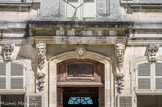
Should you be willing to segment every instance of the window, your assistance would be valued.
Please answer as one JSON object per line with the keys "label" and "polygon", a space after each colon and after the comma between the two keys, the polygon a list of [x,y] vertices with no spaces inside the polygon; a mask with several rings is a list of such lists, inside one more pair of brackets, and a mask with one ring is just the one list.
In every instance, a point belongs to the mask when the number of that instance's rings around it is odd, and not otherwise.
{"label": "window", "polygon": [[68,104],[72,105],[70,104],[74,105],[72,104],[76,105],[83,104],[84,105],[88,105],[86,104],[90,105],[94,104],[93,103],[92,99],[89,97],[70,97],[69,102],[68,100]]}
{"label": "window", "polygon": [[153,91],[162,90],[162,62],[158,61],[160,62],[150,63],[152,62],[145,62],[139,63],[138,62],[137,67],[136,78],[137,76],[136,82],[136,86],[137,90],[148,90]]}
{"label": "window", "polygon": [[65,3],[67,4],[66,8],[66,12],[67,18],[70,18],[75,17],[79,19],[80,20],[85,19],[83,18],[94,19],[96,16],[96,0],[63,0],[68,2]]}
{"label": "window", "polygon": [[0,90],[3,89],[9,90],[12,89],[24,89],[25,85],[24,78],[25,77],[24,74],[24,64],[20,62],[17,61],[7,62],[0,61]]}
{"label": "window", "polygon": [[28,95],[27,100],[27,107],[44,107],[43,103],[44,99],[43,100],[43,95],[37,94],[30,94],[32,95]]}
{"label": "window", "polygon": [[117,107],[133,107],[134,103],[133,104],[134,98],[130,93],[130,95],[126,95],[122,94],[124,95],[118,95],[117,98]]}

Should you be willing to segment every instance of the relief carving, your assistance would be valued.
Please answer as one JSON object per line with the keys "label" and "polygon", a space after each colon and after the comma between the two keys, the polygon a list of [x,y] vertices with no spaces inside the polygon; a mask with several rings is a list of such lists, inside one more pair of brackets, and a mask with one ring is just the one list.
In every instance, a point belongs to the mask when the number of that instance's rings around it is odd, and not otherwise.
{"label": "relief carving", "polygon": [[121,44],[117,44],[115,45],[116,55],[117,67],[120,72],[123,66],[124,57],[125,51],[125,45]]}
{"label": "relief carving", "polygon": [[76,51],[77,59],[84,59],[84,58],[86,54],[86,47],[83,45],[78,45],[75,50]]}
{"label": "relief carving", "polygon": [[3,47],[2,54],[3,52],[3,57],[5,61],[9,61],[13,60],[14,54],[14,52],[15,44],[4,44]]}
{"label": "relief carving", "polygon": [[37,83],[39,91],[40,91],[44,90],[44,86],[46,73],[45,74],[44,67],[46,56],[46,44],[44,43],[38,43],[40,44],[36,44],[37,52],[37,59],[38,63],[36,64],[38,64],[37,73],[37,77],[38,83]]}
{"label": "relief carving", "polygon": [[159,44],[149,44],[147,48],[148,58],[148,60],[154,62],[152,61],[156,61],[157,54],[159,49]]}
{"label": "relief carving", "polygon": [[122,73],[118,73],[116,77],[117,91],[119,94],[122,94],[124,90],[124,83],[123,85],[124,81],[124,74]]}
{"label": "relief carving", "polygon": [[116,58],[117,72],[116,78],[117,92],[120,94],[122,94],[124,89],[124,76],[121,70],[122,70],[124,58],[125,50],[125,45],[121,44],[116,44],[115,47]]}

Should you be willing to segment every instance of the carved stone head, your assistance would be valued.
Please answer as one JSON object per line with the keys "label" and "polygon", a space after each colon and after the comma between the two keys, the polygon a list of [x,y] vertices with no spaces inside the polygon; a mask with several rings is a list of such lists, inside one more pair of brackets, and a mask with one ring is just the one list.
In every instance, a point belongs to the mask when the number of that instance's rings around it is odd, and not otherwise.
{"label": "carved stone head", "polygon": [[147,48],[148,55],[149,61],[156,61],[156,57],[159,49],[159,45],[157,44],[149,44]]}
{"label": "carved stone head", "polygon": [[46,52],[46,44],[44,43],[40,43],[36,45],[37,49],[38,58],[39,57],[45,56]]}
{"label": "carved stone head", "polygon": [[121,44],[116,44],[115,49],[116,47],[116,56],[118,57],[122,57],[124,55],[125,51],[125,45]]}
{"label": "carved stone head", "polygon": [[120,72],[121,70],[122,66],[123,68],[123,63],[125,51],[125,45],[121,44],[117,44],[115,45],[116,59],[117,67]]}
{"label": "carved stone head", "polygon": [[13,59],[14,51],[13,53],[15,46],[14,44],[4,44],[3,46],[3,50],[2,53],[3,51],[3,56],[5,61],[9,61]]}
{"label": "carved stone head", "polygon": [[86,53],[86,49],[84,45],[78,45],[76,48],[76,52],[78,60],[79,59],[84,59],[85,53]]}

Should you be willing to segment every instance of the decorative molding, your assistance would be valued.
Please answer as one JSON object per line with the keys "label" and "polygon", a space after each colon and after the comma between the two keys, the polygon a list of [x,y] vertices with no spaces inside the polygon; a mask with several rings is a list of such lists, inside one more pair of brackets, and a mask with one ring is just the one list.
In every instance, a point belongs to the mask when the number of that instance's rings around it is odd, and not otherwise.
{"label": "decorative molding", "polygon": [[46,74],[44,70],[44,66],[46,57],[46,44],[44,43],[38,43],[37,45],[36,43],[37,53],[37,60],[38,64],[37,62],[38,65],[37,72],[36,76],[37,74],[37,79],[38,81],[37,86],[38,84],[38,89],[39,91],[43,91],[44,89],[45,78]]}
{"label": "decorative molding", "polygon": [[147,46],[147,50],[148,60],[151,62],[153,62],[157,60],[157,55],[159,48],[159,44],[150,44]]}
{"label": "decorative molding", "polygon": [[122,94],[124,90],[124,83],[123,85],[124,81],[124,74],[122,73],[118,73],[116,77],[117,91],[119,94]]}
{"label": "decorative molding", "polygon": [[15,44],[4,44],[2,49],[3,57],[5,61],[12,61],[14,56],[14,54]]}
{"label": "decorative molding", "polygon": [[122,94],[124,89],[124,83],[123,85],[124,80],[124,76],[122,72],[121,72],[123,65],[125,50],[125,45],[121,44],[117,44],[115,45],[115,49],[116,59],[117,69],[116,74],[117,72],[116,77],[116,82],[117,86],[116,89],[117,87],[117,92],[120,94]]}
{"label": "decorative molding", "polygon": [[84,59],[87,51],[86,52],[86,47],[83,45],[78,45],[75,50],[76,52],[77,59]]}

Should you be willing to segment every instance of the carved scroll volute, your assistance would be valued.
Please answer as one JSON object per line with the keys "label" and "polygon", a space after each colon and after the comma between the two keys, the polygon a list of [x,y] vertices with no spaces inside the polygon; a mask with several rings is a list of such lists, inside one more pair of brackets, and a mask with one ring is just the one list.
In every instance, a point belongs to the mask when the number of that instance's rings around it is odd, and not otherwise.
{"label": "carved scroll volute", "polygon": [[75,48],[77,59],[84,59],[86,54],[86,47],[83,45],[80,45],[76,46],[76,50]]}
{"label": "carved scroll volute", "polygon": [[40,91],[44,90],[44,86],[46,73],[45,74],[44,68],[46,57],[46,44],[44,43],[38,43],[40,44],[36,44],[37,54],[37,73],[36,74],[38,82],[37,84],[38,86],[38,90]]}
{"label": "carved scroll volute", "polygon": [[3,57],[5,61],[12,61],[14,56],[14,54],[15,44],[4,44],[2,49]]}
{"label": "carved scroll volute", "polygon": [[122,71],[123,64],[125,51],[125,45],[121,44],[116,44],[115,47],[116,63],[116,67],[117,65],[116,71],[117,69],[116,74],[116,78],[117,92],[120,94],[122,94],[124,90],[124,75]]}
{"label": "carved scroll volute", "polygon": [[148,60],[152,62],[155,62],[157,58],[156,59],[159,48],[159,44],[150,44],[147,46],[147,50]]}

